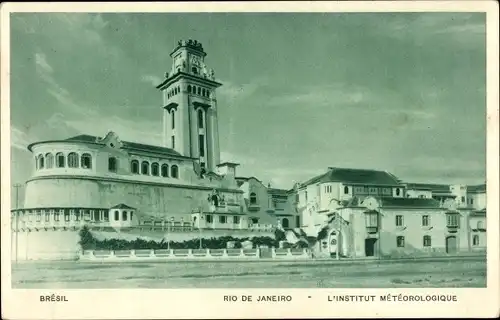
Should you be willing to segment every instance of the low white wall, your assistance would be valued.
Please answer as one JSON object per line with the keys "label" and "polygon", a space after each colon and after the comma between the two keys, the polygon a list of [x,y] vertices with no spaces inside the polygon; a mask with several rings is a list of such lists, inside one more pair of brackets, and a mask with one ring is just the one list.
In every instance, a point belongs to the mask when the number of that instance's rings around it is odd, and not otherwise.
{"label": "low white wall", "polygon": [[[260,249],[160,249],[156,250],[150,249],[144,250],[86,250],[81,252],[79,258],[83,261],[122,261],[145,260],[237,260],[255,260],[260,259]],[[308,249],[272,249],[272,259],[294,260],[305,259],[309,259],[310,255]]]}

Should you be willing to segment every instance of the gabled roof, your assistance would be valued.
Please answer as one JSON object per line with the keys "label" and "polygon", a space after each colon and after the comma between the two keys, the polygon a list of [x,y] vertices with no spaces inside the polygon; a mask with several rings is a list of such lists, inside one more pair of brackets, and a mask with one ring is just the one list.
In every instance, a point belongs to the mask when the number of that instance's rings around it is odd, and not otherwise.
{"label": "gabled roof", "polygon": [[389,172],[385,171],[362,169],[338,168],[331,167],[326,173],[317,176],[301,184],[301,187],[317,183],[334,182],[340,182],[350,184],[381,185],[399,186],[401,184],[400,180]]}
{"label": "gabled roof", "polygon": [[[169,148],[139,143],[134,142],[122,141],[124,150],[125,149],[136,151],[151,152],[169,155],[177,156],[181,156],[181,154],[174,150]],[[64,140],[66,141],[85,142],[94,143],[98,143],[99,137],[90,135],[83,134],[81,135],[75,136]]]}
{"label": "gabled roof", "polygon": [[110,208],[111,209],[130,209],[134,210],[136,209],[125,204],[121,203],[121,204],[116,205]]}

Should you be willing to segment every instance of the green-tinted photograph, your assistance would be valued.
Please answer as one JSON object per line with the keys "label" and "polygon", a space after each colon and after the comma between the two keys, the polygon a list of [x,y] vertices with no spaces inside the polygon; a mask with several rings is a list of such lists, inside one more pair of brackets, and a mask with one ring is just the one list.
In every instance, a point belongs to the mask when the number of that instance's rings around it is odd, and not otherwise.
{"label": "green-tinted photograph", "polygon": [[12,288],[82,289],[141,288],[401,288],[486,287],[486,13],[405,13],[11,13],[10,18],[11,210]]}

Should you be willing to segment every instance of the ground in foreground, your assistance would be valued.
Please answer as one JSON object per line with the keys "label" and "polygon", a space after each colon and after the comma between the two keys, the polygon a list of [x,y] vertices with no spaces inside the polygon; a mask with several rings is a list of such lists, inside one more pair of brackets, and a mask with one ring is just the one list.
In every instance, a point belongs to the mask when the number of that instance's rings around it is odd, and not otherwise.
{"label": "ground in foreground", "polygon": [[338,261],[268,262],[147,262],[112,263],[86,262],[29,262],[14,264],[12,268],[12,288],[51,288],[55,289],[72,288],[78,289],[91,288],[271,288],[368,288],[431,287],[486,287],[486,259],[482,257],[462,257],[447,259],[424,259],[401,261]]}

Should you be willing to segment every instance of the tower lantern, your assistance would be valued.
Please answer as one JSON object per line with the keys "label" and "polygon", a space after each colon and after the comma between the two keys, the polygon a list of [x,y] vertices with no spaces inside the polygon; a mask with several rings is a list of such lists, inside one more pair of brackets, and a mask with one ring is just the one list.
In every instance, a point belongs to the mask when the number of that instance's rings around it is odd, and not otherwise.
{"label": "tower lantern", "polygon": [[201,43],[195,40],[180,40],[171,54],[172,62],[171,72],[166,74],[164,81],[156,87],[163,93],[163,145],[173,149],[185,156],[199,159],[201,167],[213,172],[220,161],[218,129],[217,104],[215,90],[223,84],[216,81],[214,69],[208,69],[205,63],[206,54]]}

